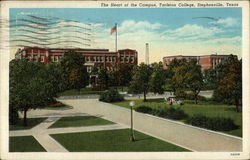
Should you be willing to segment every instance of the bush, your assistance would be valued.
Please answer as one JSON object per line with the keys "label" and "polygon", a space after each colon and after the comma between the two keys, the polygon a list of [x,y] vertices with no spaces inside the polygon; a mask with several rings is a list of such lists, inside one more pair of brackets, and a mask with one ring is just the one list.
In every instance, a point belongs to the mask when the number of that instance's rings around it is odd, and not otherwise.
{"label": "bush", "polygon": [[135,109],[137,112],[148,113],[152,113],[153,109],[149,107],[145,106],[140,106]]}
{"label": "bush", "polygon": [[117,102],[122,101],[124,100],[123,96],[118,93],[119,92],[113,89],[111,89],[111,90],[103,92],[104,93],[101,93],[99,100],[99,101],[108,102]]}
{"label": "bush", "polygon": [[177,120],[179,120],[187,118],[189,116],[179,107],[177,108],[171,107],[167,108],[161,109],[154,109],[152,112],[152,114],[160,117],[172,119]]}
{"label": "bush", "polygon": [[228,131],[233,130],[238,128],[238,127],[231,118],[215,117],[208,117],[201,115],[195,115],[187,119],[186,123],[191,124],[191,125],[200,127],[213,130],[220,131]]}

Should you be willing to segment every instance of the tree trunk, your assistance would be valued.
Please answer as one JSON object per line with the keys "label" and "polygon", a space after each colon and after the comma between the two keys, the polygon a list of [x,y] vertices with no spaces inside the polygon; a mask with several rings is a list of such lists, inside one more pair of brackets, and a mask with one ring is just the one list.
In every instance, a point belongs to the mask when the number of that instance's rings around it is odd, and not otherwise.
{"label": "tree trunk", "polygon": [[23,125],[26,126],[27,126],[27,110],[24,110],[24,114]]}
{"label": "tree trunk", "polygon": [[146,102],[147,101],[146,96],[146,92],[144,90],[143,94],[144,92],[144,102]]}
{"label": "tree trunk", "polygon": [[198,95],[199,94],[195,94],[195,104],[197,104],[197,101],[198,97],[197,99]]}
{"label": "tree trunk", "polygon": [[236,97],[235,99],[236,111],[236,112],[240,112],[239,105],[239,101]]}

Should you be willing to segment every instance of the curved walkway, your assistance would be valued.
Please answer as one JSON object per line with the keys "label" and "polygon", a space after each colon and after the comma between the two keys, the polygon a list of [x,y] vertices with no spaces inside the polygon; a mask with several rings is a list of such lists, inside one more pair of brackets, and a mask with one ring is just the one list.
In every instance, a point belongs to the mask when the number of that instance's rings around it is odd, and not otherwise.
{"label": "curved walkway", "polygon": [[[177,122],[160,118],[146,114],[134,112],[134,128],[139,131],[163,140],[188,149],[194,151],[198,151],[202,152],[211,151],[221,152],[226,151],[237,152],[242,151],[242,139],[237,137],[215,132],[187,125]],[[99,115],[108,120],[121,124],[125,125],[129,127],[130,123],[130,110],[125,108],[120,107],[107,103],[100,102],[96,99],[76,99],[74,100],[59,100],[64,103],[65,103],[74,107],[74,112],[79,113],[85,113],[93,115]]]}

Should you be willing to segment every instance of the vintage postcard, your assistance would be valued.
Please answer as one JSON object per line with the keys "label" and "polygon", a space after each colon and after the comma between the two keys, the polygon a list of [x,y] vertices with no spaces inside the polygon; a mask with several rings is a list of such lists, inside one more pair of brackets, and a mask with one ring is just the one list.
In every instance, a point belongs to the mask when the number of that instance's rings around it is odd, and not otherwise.
{"label": "vintage postcard", "polygon": [[0,51],[1,125],[0,139],[0,159],[42,159],[99,159],[249,159],[249,134],[250,118],[249,93],[250,89],[249,82],[249,1],[0,1],[0,20],[1,30]]}

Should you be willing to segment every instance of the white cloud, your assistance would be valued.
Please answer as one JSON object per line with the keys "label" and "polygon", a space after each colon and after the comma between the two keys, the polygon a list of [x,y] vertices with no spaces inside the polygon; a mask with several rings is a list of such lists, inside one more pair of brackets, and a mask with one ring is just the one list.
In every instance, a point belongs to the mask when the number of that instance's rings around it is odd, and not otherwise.
{"label": "white cloud", "polygon": [[238,25],[238,23],[239,23],[237,19],[235,18],[227,17],[229,18],[221,19],[217,20],[219,21],[213,22],[212,23],[212,24],[216,24],[221,25],[225,27],[232,27]]}
{"label": "white cloud", "polygon": [[147,21],[137,21],[137,22],[133,20],[126,20],[122,22],[120,26],[118,26],[119,28],[118,27],[119,32],[135,32],[139,30],[156,30],[161,28],[165,26],[159,23],[151,23]]}
{"label": "white cloud", "polygon": [[203,38],[208,38],[215,35],[217,33],[222,32],[222,30],[216,27],[204,27],[200,25],[195,24],[191,25],[192,24],[187,24],[182,27],[172,30],[167,30],[162,34],[164,35],[172,37],[175,37],[177,39],[193,40]]}

